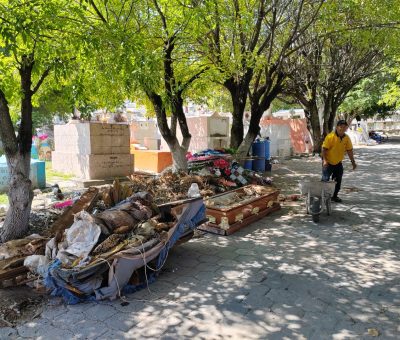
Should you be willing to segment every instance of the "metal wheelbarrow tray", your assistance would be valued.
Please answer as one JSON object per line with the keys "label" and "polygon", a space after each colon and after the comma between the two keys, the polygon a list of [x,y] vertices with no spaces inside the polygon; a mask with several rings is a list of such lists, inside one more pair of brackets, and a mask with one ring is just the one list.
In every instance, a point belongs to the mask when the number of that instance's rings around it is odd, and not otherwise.
{"label": "metal wheelbarrow tray", "polygon": [[326,182],[319,180],[315,180],[308,179],[301,181],[299,184],[300,190],[302,195],[306,195],[310,194],[312,196],[321,197],[323,192],[327,195],[329,194],[331,197],[333,193],[335,188],[336,182]]}
{"label": "metal wheelbarrow tray", "polygon": [[332,210],[331,205],[331,197],[335,189],[336,182],[332,181],[326,182],[326,181],[306,179],[299,183],[300,190],[302,195],[306,196],[306,213],[312,215],[313,222],[319,222],[319,215],[326,209],[327,214],[330,215]]}

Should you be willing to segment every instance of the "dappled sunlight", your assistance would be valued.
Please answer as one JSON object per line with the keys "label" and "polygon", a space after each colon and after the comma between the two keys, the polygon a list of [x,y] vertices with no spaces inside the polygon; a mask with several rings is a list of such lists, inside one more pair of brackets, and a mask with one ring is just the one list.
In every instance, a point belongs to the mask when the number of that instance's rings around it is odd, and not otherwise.
{"label": "dappled sunlight", "polygon": [[[183,338],[216,339],[239,338],[247,339],[296,338],[330,339],[363,338],[368,336],[368,329],[377,329],[383,339],[400,339],[399,321],[400,309],[400,225],[398,205],[400,197],[399,181],[400,144],[378,148],[372,147],[355,150],[359,168],[356,172],[345,171],[342,196],[344,203],[334,205],[332,215],[321,214],[320,224],[315,223],[305,213],[304,200],[284,204],[282,209],[227,237],[205,234],[172,249],[157,281],[146,288],[123,298],[124,304],[119,301],[64,307],[59,311],[59,316],[51,322],[45,318],[38,321],[42,326],[67,328],[67,323],[72,321],[78,325],[87,318],[88,328],[84,332],[78,329],[74,335],[83,337],[102,333],[104,338],[149,338],[176,339]],[[274,183],[287,194],[298,194],[298,181],[304,176],[320,176],[320,159],[311,157],[284,161],[274,175]],[[90,321],[93,314],[104,320],[99,331]]]}

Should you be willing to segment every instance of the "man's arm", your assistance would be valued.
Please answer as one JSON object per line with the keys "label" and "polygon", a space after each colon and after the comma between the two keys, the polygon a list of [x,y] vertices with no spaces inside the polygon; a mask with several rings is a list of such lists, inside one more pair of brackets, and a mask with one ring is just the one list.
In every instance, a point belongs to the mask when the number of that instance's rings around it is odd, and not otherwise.
{"label": "man's arm", "polygon": [[349,158],[351,161],[353,168],[353,170],[355,170],[357,166],[356,162],[355,162],[353,150],[351,149],[352,150],[348,150],[347,153],[349,157]]}
{"label": "man's arm", "polygon": [[323,168],[324,167],[328,167],[329,164],[327,160],[327,153],[328,149],[323,147],[322,150]]}

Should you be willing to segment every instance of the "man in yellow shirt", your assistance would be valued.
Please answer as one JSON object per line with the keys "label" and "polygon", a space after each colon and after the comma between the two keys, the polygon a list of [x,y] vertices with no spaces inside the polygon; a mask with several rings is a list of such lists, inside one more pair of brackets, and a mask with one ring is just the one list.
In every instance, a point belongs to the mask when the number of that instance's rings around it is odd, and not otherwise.
{"label": "man in yellow shirt", "polygon": [[343,201],[338,197],[338,193],[340,190],[343,173],[343,168],[342,161],[344,158],[346,151],[350,159],[354,170],[355,170],[357,166],[354,159],[352,143],[348,135],[345,134],[348,128],[348,123],[344,120],[339,120],[335,130],[326,136],[322,146],[322,156],[323,160],[322,179],[324,181],[329,181],[330,177],[336,181],[335,191],[332,197],[332,201],[337,202]]}

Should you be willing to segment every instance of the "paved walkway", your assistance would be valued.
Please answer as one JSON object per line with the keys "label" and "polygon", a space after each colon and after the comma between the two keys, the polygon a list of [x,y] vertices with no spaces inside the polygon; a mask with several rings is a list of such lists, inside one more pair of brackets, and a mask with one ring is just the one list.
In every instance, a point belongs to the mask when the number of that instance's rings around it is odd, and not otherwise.
{"label": "paved walkway", "polygon": [[[173,339],[191,338],[200,339],[367,339],[379,334],[378,339],[400,339],[400,209],[400,144],[386,144],[357,150],[359,170],[353,173],[346,170],[343,194],[345,204],[336,205],[332,216],[322,216],[320,224],[313,224],[300,206],[287,207],[229,237],[206,235],[178,247],[172,252],[159,279],[146,290],[127,296],[128,305],[122,306],[121,301],[85,304],[74,306],[49,306],[38,319],[14,329],[3,329],[2,337],[8,334],[18,337],[49,339],[57,338],[142,339],[150,338]],[[295,184],[302,175],[310,172],[319,173],[319,162],[315,159],[289,160],[276,171],[276,181]]]}

